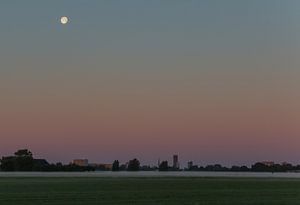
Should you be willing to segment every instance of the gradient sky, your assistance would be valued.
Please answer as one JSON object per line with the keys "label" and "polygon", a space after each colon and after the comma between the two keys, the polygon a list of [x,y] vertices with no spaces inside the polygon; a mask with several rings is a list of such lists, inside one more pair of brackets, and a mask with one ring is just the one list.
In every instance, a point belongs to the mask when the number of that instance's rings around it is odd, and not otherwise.
{"label": "gradient sky", "polygon": [[[17,148],[29,148],[37,157],[46,158],[51,162],[61,161],[68,162],[75,158],[87,158],[93,162],[112,162],[115,158],[123,162],[136,156],[144,164],[155,164],[158,158],[170,160],[172,154],[177,153],[183,166],[188,159],[201,164],[221,163],[225,165],[248,164],[262,160],[287,161],[300,164],[300,5],[299,0],[246,0],[160,1],[138,0],[134,1],[62,0],[45,1],[35,0],[2,0],[0,4],[0,155],[12,154]],[[70,19],[70,23],[64,26],[59,23],[59,18],[66,14]]]}

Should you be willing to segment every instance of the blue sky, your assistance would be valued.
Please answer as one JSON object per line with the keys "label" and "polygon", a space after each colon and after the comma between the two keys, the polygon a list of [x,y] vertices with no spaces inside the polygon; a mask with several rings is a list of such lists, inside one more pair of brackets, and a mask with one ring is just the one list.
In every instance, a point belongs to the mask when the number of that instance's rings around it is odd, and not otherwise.
{"label": "blue sky", "polygon": [[[9,153],[20,147],[28,147],[41,156],[55,161],[61,158],[66,161],[73,158],[86,157],[95,160],[110,161],[116,158],[123,160],[132,157],[139,157],[149,162],[156,162],[157,158],[177,153],[184,159],[200,160],[198,154],[204,162],[247,163],[257,160],[296,160],[300,131],[298,127],[300,95],[299,90],[300,13],[300,2],[296,0],[256,0],[156,1],[127,1],[69,0],[51,1],[29,0],[25,1],[9,0],[0,2],[0,89],[3,113],[1,118],[0,136],[4,136],[4,143],[0,143],[0,152]],[[69,16],[70,22],[66,25],[60,25],[60,16]],[[66,144],[70,145],[67,152],[62,158]],[[116,152],[111,151],[112,145],[118,148]],[[97,159],[99,149],[104,153]],[[153,147],[157,147],[157,152],[153,155]],[[48,147],[57,147],[54,151]]]}

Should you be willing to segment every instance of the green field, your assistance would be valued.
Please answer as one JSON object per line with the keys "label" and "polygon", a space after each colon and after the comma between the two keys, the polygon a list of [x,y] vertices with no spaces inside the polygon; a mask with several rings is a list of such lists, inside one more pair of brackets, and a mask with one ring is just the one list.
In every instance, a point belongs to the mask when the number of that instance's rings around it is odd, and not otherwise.
{"label": "green field", "polygon": [[189,204],[198,205],[221,205],[226,204],[230,205],[259,204],[264,204],[269,205],[276,204],[281,205],[285,204],[290,205],[300,204],[300,179],[267,179],[233,178],[0,178],[0,205],[11,205],[48,204],[55,205],[60,204],[65,205],[116,204],[114,205],[131,204],[137,204],[158,205],[162,204],[177,205]]}

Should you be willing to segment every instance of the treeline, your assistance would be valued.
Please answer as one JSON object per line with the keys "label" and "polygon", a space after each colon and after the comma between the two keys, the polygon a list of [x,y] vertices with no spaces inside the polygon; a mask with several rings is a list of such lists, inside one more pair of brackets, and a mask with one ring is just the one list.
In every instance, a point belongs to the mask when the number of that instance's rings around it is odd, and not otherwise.
{"label": "treeline", "polygon": [[227,167],[225,167],[219,164],[213,165],[208,165],[204,167],[202,166],[193,166],[189,168],[186,168],[185,171],[223,171],[242,172],[285,172],[300,171],[300,165],[293,166],[292,164],[282,164],[266,165],[263,163],[258,162],[251,166],[250,168],[246,166],[233,166],[229,168]]}
{"label": "treeline", "polygon": [[[287,164],[289,163],[283,164],[265,165],[264,163],[260,163],[258,162],[251,166],[250,168],[246,166],[233,166],[229,168],[221,165],[219,164],[203,166],[194,165],[188,168],[182,169],[185,171],[221,171],[242,172],[285,172],[300,171],[300,165],[294,166],[291,164]],[[157,170],[162,171],[182,171],[181,169],[175,168],[171,166],[169,166],[167,161],[162,161],[159,165],[158,167],[142,166],[141,168],[139,165],[139,161],[136,159],[129,161],[128,166],[124,165],[119,166],[119,162],[117,160],[113,163],[112,170],[115,171],[153,171]]]}
{"label": "treeline", "polygon": [[49,164],[46,160],[42,159],[34,159],[32,154],[29,150],[25,149],[21,150],[18,150],[18,151],[14,153],[14,156],[10,156],[2,157],[0,161],[0,170],[3,171],[53,171],[57,172],[62,171],[94,171],[96,170],[92,167],[86,166],[88,167],[83,167],[72,164],[67,165],[63,165],[62,163],[53,164]]}
{"label": "treeline", "polygon": [[[119,161],[115,160],[112,164],[111,170],[105,167],[79,166],[71,163],[67,165],[63,165],[62,163],[50,164],[44,159],[35,159],[30,151],[26,149],[16,151],[13,156],[5,156],[0,159],[0,171],[37,171],[58,172],[93,171],[105,171],[109,170],[116,171],[153,171],[157,170],[162,171],[182,171],[181,169],[175,168],[168,165],[168,161],[162,161],[158,167],[154,166],[141,166],[139,160],[135,158],[129,161],[128,163],[120,165]],[[294,166],[288,163],[282,164],[274,164],[256,163],[250,167],[244,166],[233,166],[229,168],[223,166],[219,164],[203,166],[193,165],[190,163],[188,168],[185,168],[184,171],[222,171],[245,172],[291,172],[300,171],[300,165]]]}

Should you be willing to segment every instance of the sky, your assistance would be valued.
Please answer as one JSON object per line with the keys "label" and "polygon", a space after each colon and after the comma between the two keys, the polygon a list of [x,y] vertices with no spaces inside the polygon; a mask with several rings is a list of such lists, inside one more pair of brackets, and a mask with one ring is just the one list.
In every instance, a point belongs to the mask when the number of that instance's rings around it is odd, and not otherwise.
{"label": "sky", "polygon": [[[68,162],[76,158],[87,158],[92,162],[108,163],[118,158],[122,163],[135,157],[143,164],[156,164],[157,160],[171,160],[172,154],[178,154],[182,166],[186,166],[186,161],[191,160],[198,164],[208,164],[239,165],[268,160],[279,162],[287,161],[300,165],[300,91],[300,37],[300,2],[296,0],[198,0],[149,1],[144,0],[112,1],[55,0],[51,1],[29,0],[25,1],[5,0],[0,3],[0,155],[8,155],[20,148],[29,148],[38,158],[45,158],[52,162]],[[60,24],[60,16],[68,16],[70,21],[65,25]]]}

